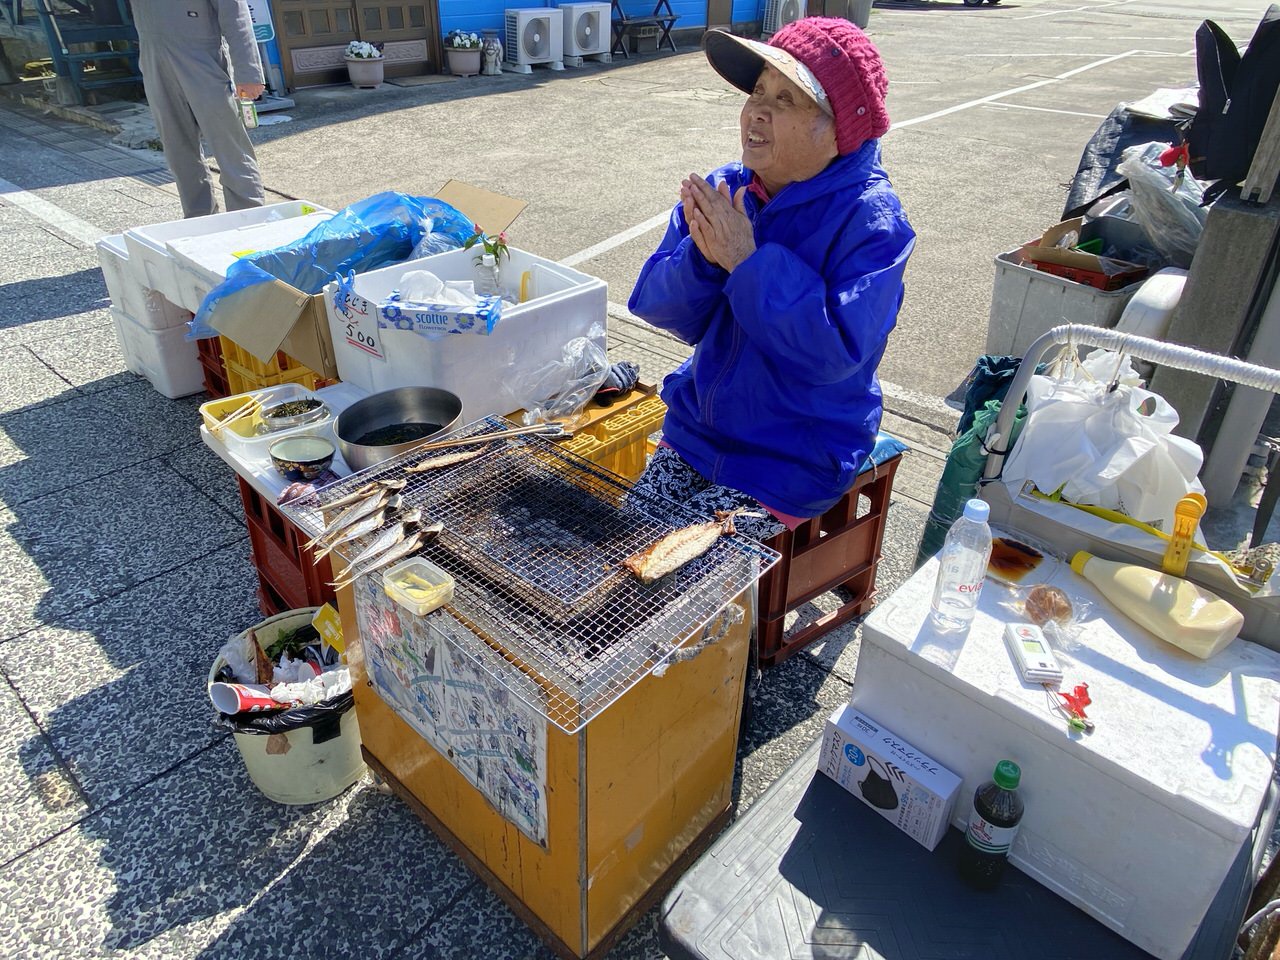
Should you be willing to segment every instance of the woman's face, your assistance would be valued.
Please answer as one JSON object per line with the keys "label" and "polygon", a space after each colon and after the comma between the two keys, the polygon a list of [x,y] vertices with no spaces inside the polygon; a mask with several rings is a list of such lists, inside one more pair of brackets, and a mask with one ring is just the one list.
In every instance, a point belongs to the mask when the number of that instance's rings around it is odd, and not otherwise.
{"label": "woman's face", "polygon": [[743,152],[741,163],[759,175],[770,195],[790,183],[808,179],[818,174],[838,155],[833,119],[795,84],[770,65],[766,64],[741,112],[740,129]]}

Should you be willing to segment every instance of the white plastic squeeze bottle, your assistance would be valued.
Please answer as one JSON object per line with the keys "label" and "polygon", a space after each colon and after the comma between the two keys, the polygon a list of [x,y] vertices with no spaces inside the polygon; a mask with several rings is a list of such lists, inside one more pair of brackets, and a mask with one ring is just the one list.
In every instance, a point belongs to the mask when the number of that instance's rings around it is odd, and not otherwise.
{"label": "white plastic squeeze bottle", "polygon": [[1235,639],[1243,625],[1243,616],[1235,607],[1215,594],[1184,579],[1141,566],[1104,560],[1081,550],[1072,557],[1071,568],[1087,579],[1113,604],[1133,620],[1160,638],[1202,659],[1208,659]]}

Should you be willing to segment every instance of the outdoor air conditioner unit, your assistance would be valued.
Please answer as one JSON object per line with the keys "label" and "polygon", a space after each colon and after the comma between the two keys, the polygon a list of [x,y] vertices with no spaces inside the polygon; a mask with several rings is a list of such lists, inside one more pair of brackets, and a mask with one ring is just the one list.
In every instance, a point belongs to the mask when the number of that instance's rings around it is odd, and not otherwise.
{"label": "outdoor air conditioner unit", "polygon": [[763,33],[766,38],[792,22],[805,17],[805,0],[767,0],[765,11],[763,27]]}
{"label": "outdoor air conditioner unit", "polygon": [[828,17],[845,18],[864,30],[868,27],[872,0],[824,0],[823,9],[823,15]]}
{"label": "outdoor air conditioner unit", "polygon": [[547,64],[553,69],[563,69],[563,12],[557,8],[508,8],[505,12],[505,67],[516,72],[529,73],[533,64]]}
{"label": "outdoor air conditioner unit", "polygon": [[611,22],[611,5],[607,2],[576,2],[560,4],[559,10],[563,12],[563,53],[565,57],[579,58],[609,54]]}

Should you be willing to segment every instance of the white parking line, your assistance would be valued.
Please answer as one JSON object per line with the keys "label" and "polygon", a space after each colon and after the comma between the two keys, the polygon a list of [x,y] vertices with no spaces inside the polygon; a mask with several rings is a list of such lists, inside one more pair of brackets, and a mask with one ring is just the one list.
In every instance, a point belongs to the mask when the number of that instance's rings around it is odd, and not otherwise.
{"label": "white parking line", "polygon": [[647,220],[627,230],[617,234],[568,257],[560,261],[566,266],[573,266],[590,259],[646,233],[655,228],[666,223],[670,217],[670,210],[655,215]]}
{"label": "white parking line", "polygon": [[1097,3],[1084,6],[1054,10],[1020,16],[1011,17],[1012,20],[1021,20],[1041,18],[1064,14],[1087,11],[1095,12],[1108,7],[1124,6],[1140,0],[1108,0],[1108,2]]}
{"label": "white parking line", "polygon": [[1099,119],[1105,119],[1107,115],[1034,106],[994,101],[984,106],[1024,110],[1076,116]]}
{"label": "white parking line", "polygon": [[107,233],[92,224],[75,216],[62,208],[4,179],[0,179],[0,198],[25,211],[90,248]]}
{"label": "white parking line", "polygon": [[1130,50],[1123,53],[1100,59],[1055,76],[996,93],[914,118],[891,124],[890,131],[916,125],[969,109],[1017,94],[1037,89],[1057,83],[1093,69],[1131,57],[1143,51]]}

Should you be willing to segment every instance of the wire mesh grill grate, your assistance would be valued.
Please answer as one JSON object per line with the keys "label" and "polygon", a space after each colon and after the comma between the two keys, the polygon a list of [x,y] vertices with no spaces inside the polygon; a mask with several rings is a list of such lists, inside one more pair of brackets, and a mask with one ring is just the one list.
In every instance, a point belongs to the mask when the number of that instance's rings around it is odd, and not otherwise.
{"label": "wire mesh grill grate", "polygon": [[[622,479],[544,439],[529,436],[493,440],[475,449],[476,456],[458,463],[463,447],[404,455],[332,485],[307,500],[289,502],[281,508],[311,536],[323,529],[320,507],[376,479],[406,478],[399,508],[382,529],[399,522],[404,511],[421,507],[425,522],[442,522],[444,530],[417,554],[447,570],[455,579],[454,601],[431,615],[434,627],[462,640],[460,629],[474,638],[460,647],[473,650],[476,636],[521,675],[496,679],[568,733],[576,732],[703,630],[779,558],[775,551],[738,536],[721,536],[706,553],[653,584],[644,586],[621,562],[679,528],[709,521],[666,498],[638,494]],[[455,431],[452,437],[479,436],[512,426],[501,418],[487,418]],[[527,677],[534,677],[547,695],[534,702],[520,693],[527,689]],[[382,531],[376,531],[352,544],[352,557]],[[442,467],[408,474],[405,468],[435,461]],[[480,664],[493,674],[492,657]]]}

